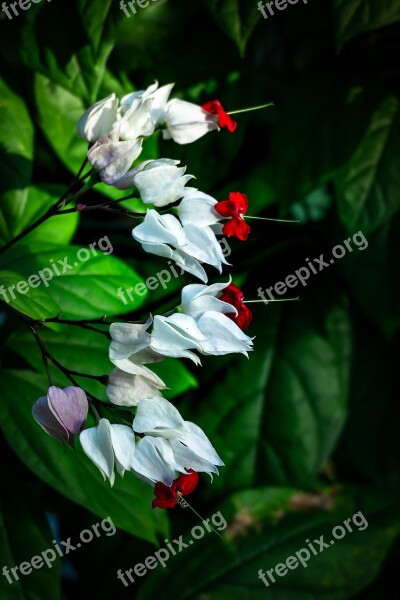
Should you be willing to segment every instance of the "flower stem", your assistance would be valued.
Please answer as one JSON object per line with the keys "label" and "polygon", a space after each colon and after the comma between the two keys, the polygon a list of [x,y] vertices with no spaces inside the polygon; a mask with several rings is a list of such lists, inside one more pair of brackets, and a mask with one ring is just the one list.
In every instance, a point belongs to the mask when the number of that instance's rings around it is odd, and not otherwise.
{"label": "flower stem", "polygon": [[[182,492],[177,492],[178,500],[178,504],[183,508],[190,508],[193,513],[203,522],[205,522],[205,520],[188,502],[184,499],[182,494],[180,493]],[[220,537],[222,540],[223,538],[210,524],[210,526],[214,533]]]}
{"label": "flower stem", "polygon": [[273,299],[263,300],[250,300],[244,301],[244,304],[255,303],[264,303],[264,304],[272,302],[279,302],[296,301],[300,301],[300,297],[296,297],[296,298]]}
{"label": "flower stem", "polygon": [[245,215],[244,218],[247,219],[261,220],[268,221],[286,223],[300,223],[300,221],[298,220],[291,220],[281,219],[267,218],[263,217],[251,216]]}
{"label": "flower stem", "polygon": [[232,115],[249,112],[266,108],[273,106],[274,106],[274,102],[271,102],[266,104],[248,108],[231,111],[226,114],[231,115]]}

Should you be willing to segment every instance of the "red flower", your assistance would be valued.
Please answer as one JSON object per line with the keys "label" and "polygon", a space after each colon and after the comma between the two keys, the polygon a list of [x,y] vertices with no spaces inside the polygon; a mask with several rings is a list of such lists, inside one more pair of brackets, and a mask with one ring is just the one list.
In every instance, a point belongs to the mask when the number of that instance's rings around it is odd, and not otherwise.
{"label": "red flower", "polygon": [[222,128],[227,128],[230,132],[234,132],[237,128],[237,124],[226,112],[218,99],[213,101],[210,101],[202,105],[203,110],[209,113],[214,114],[218,116],[218,125]]}
{"label": "red flower", "polygon": [[229,200],[221,201],[215,204],[214,209],[222,216],[230,219],[223,227],[223,233],[228,237],[235,236],[242,241],[246,241],[251,230],[249,225],[244,221],[243,217],[246,213],[248,208],[248,199],[246,195],[239,192],[232,192],[229,196]]}
{"label": "red flower", "polygon": [[243,301],[244,296],[242,291],[234,284],[230,284],[223,292],[219,299],[220,300],[230,304],[239,311],[236,317],[234,313],[227,313],[226,316],[232,319],[242,330],[246,330],[249,326],[252,320],[252,313]]}
{"label": "red flower", "polygon": [[173,482],[172,486],[168,486],[161,482],[157,482],[155,485],[154,492],[156,497],[151,504],[153,508],[157,507],[162,509],[175,507],[178,500],[178,492],[184,496],[191,494],[197,486],[199,478],[198,473],[192,469],[186,469],[188,474],[182,474]]}
{"label": "red flower", "polygon": [[156,497],[151,504],[154,509],[156,507],[165,509],[166,508],[172,508],[176,505],[177,501],[177,497],[176,490],[172,487],[170,487],[161,482],[157,482],[155,485],[154,492]]}

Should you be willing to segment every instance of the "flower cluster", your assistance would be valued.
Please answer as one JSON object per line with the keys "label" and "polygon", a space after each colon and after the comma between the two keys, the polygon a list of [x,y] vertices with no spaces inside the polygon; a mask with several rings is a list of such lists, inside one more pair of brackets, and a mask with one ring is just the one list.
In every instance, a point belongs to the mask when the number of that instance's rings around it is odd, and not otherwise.
{"label": "flower cluster", "polygon": [[[154,487],[153,507],[172,508],[184,496],[192,492],[198,484],[198,473],[218,474],[218,469],[223,463],[206,435],[196,424],[184,420],[176,408],[161,395],[167,386],[150,367],[165,358],[188,359],[199,365],[201,355],[216,356],[238,353],[247,356],[253,345],[252,339],[245,332],[253,317],[244,302],[242,291],[230,281],[209,285],[205,265],[213,266],[221,273],[226,261],[217,237],[222,234],[246,241],[250,230],[244,219],[248,206],[248,198],[240,192],[232,192],[227,200],[219,201],[189,185],[193,178],[179,162],[168,158],[149,160],[133,165],[141,153],[143,141],[158,128],[162,129],[164,138],[183,144],[192,143],[210,131],[225,127],[232,133],[237,125],[216,99],[201,106],[177,99],[170,99],[173,83],[159,88],[157,82],[146,90],[131,93],[120,100],[113,94],[88,109],[78,122],[78,132],[89,144],[88,161],[100,180],[121,190],[135,188],[147,209],[140,224],[133,229],[132,235],[145,251],[174,261],[184,270],[203,282],[183,287],[179,305],[169,314],[152,316],[145,322],[115,322],[110,325],[109,357],[115,368],[108,377],[107,394],[112,406],[137,410],[131,425],[114,423],[96,414],[97,426],[83,429],[88,410],[88,402],[84,391],[76,387],[61,390],[52,386],[46,398],[40,398],[33,407],[33,415],[45,431],[62,443],[73,444],[74,436],[79,435],[82,449],[112,486],[116,471],[122,476],[128,471]],[[163,213],[156,210],[180,203]]]}

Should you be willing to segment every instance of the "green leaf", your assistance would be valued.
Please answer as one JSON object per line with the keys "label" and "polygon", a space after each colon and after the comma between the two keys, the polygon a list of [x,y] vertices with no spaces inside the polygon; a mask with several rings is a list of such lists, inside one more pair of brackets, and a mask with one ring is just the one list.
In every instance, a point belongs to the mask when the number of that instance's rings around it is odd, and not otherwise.
{"label": "green leaf", "polygon": [[2,299],[8,304],[22,313],[32,318],[37,319],[50,318],[57,315],[60,309],[58,305],[51,296],[44,291],[30,287],[26,277],[17,273],[8,271],[0,271],[0,294]]}
{"label": "green leaf", "polygon": [[396,0],[335,0],[334,5],[334,18],[337,48],[341,49],[345,43],[357,35],[361,33],[377,29],[391,24],[400,20],[400,3]]}
{"label": "green leaf", "polygon": [[114,5],[114,11],[112,8],[112,0],[104,0],[100,3],[96,0],[78,0],[79,10],[82,22],[93,47],[96,51],[99,49],[100,43],[103,37],[109,38],[110,34],[110,23],[114,14],[121,14],[122,11]]}
{"label": "green leaf", "polygon": [[0,406],[0,424],[6,439],[18,456],[33,473],[69,499],[85,507],[103,518],[109,515],[116,526],[144,540],[155,542],[157,531],[161,531],[165,536],[167,527],[165,513],[153,511],[151,507],[152,489],[129,473],[122,479],[117,475],[114,487],[103,481],[99,471],[82,452],[80,448],[74,451],[69,448],[65,451],[56,441],[42,431],[33,418],[31,412],[34,401],[47,392],[48,383],[45,377],[29,371],[9,371],[3,370],[1,376],[2,402]]}
{"label": "green leaf", "polygon": [[[61,197],[65,190],[62,186],[51,184],[42,184],[38,186],[31,186],[25,195],[23,201],[14,203],[9,206],[8,214],[3,214],[3,224],[6,226],[0,230],[0,243],[5,243],[13,238],[25,229],[45,213],[47,209],[57,201]],[[44,240],[48,243],[58,243],[65,244],[70,242],[77,228],[79,217],[79,213],[73,213],[61,216],[56,220],[57,227],[54,226],[55,222],[50,220],[43,224],[37,229],[28,234],[25,240],[31,243]]]}
{"label": "green leaf", "polygon": [[[89,23],[83,23],[79,8],[73,3],[66,12],[60,4],[53,3],[49,6],[39,5],[31,8],[25,16],[21,37],[21,55],[27,66],[48,78],[53,82],[79,97],[88,105],[95,102],[105,70],[106,62],[112,49],[112,42],[108,36],[99,43],[98,19],[92,17]],[[49,28],[48,19],[52,20]]]}
{"label": "green leaf", "polygon": [[[365,487],[344,489],[335,499],[334,491],[311,497],[292,490],[268,487],[244,492],[234,495],[214,512],[209,522],[213,523],[213,516],[220,531],[228,521],[228,528],[222,532],[224,542],[203,526],[204,538],[199,541],[192,539],[193,547],[169,559],[167,568],[159,569],[146,579],[138,595],[139,600],[154,598],[160,589],[173,589],[176,600],[248,600],[298,600],[346,600],[367,586],[379,572],[385,558],[400,531],[400,508],[397,496]],[[285,563],[289,557],[297,558],[296,562],[291,561],[292,570],[280,566],[281,577],[273,570],[278,564]],[[328,546],[321,551],[318,542],[322,536]],[[260,568],[267,578],[267,587],[259,577]],[[301,550],[305,569],[295,555]],[[325,497],[325,509],[315,510],[315,505],[323,507]],[[315,554],[309,549],[308,542],[314,546]],[[343,525],[347,519],[351,532]],[[344,532],[342,539],[335,538],[334,531],[338,537]],[[268,569],[275,583],[269,580]],[[201,535],[197,527],[196,537]],[[191,538],[185,535],[185,543]],[[340,525],[343,530],[334,530]]]}
{"label": "green leaf", "polygon": [[257,7],[243,0],[206,0],[206,5],[217,22],[221,27],[237,45],[241,56],[244,56],[246,47],[250,37],[254,30],[261,16],[261,14]]}
{"label": "green leaf", "polygon": [[400,152],[400,102],[396,97],[390,96],[384,100],[372,116],[370,124],[366,133],[351,159],[337,172],[334,179],[337,190],[340,218],[347,229],[351,234],[360,229],[366,236],[379,227],[392,216],[400,207],[400,201],[398,191],[400,187],[400,171],[398,163],[398,156]]}
{"label": "green leaf", "polygon": [[284,209],[295,203],[303,201],[306,196],[330,182],[337,171],[351,159],[364,137],[370,123],[371,115],[382,100],[381,86],[373,80],[356,84],[336,68],[334,70],[324,67],[324,72],[319,68],[308,72],[290,94],[282,112],[279,124],[273,137],[272,166],[273,182],[277,198]]}
{"label": "green leaf", "polygon": [[19,566],[24,562],[31,561],[32,558],[53,547],[53,536],[49,528],[44,515],[30,497],[28,502],[24,501],[23,497],[15,497],[11,498],[2,498],[2,509],[0,513],[0,554],[2,558],[2,564],[9,569],[16,567],[18,580],[14,578],[12,572],[7,572],[11,582],[6,578],[3,571],[0,581],[0,595],[3,600],[57,600],[60,596],[60,560],[57,555],[49,570],[45,563],[38,569],[32,568],[28,576],[19,573]]}
{"label": "green leaf", "polygon": [[300,303],[282,310],[277,305],[265,307],[260,311],[255,311],[254,322],[259,323],[255,343],[255,350],[248,360],[242,356],[223,369],[224,376],[219,376],[211,391],[207,393],[207,402],[191,403],[190,418],[201,426],[213,442],[226,466],[212,486],[225,491],[258,484],[298,485],[303,487],[313,485],[325,462],[332,452],[344,425],[347,414],[348,349],[350,337],[350,325],[346,307],[335,305],[326,298],[326,306],[320,301]]}
{"label": "green leaf", "polygon": [[[111,241],[107,236],[91,244],[96,246],[92,250],[89,246],[82,248],[76,246],[40,245],[19,244],[8,251],[0,260],[0,266],[4,263],[12,270],[27,278],[33,274],[38,274],[41,280],[38,284],[57,304],[64,317],[81,319],[100,318],[105,314],[116,315],[130,312],[131,308],[129,304],[124,304],[118,295],[119,288],[128,289],[142,281],[132,269],[121,260],[110,255]],[[137,298],[136,308],[142,304],[146,295]],[[100,240],[103,247],[108,254],[104,254],[97,244]],[[56,220],[52,224],[56,228]]]}
{"label": "green leaf", "polygon": [[[349,416],[335,456],[335,464],[339,473],[342,468],[353,471],[352,480],[361,480],[378,487],[393,489],[400,486],[400,437],[398,433],[398,424],[400,420],[400,405],[398,401],[397,380],[397,368],[392,368],[396,361],[390,345],[386,344],[383,336],[359,310],[358,318],[353,319],[352,375],[349,393]],[[375,274],[371,278],[375,283]]]}
{"label": "green leaf", "polygon": [[33,126],[27,109],[24,103],[7,85],[4,81],[0,78],[0,243],[12,237],[12,224],[16,216],[25,207],[27,200],[27,187],[30,182],[32,171],[33,145]]}
{"label": "green leaf", "polygon": [[39,74],[35,74],[34,91],[40,126],[46,138],[61,161],[73,174],[77,173],[88,151],[88,143],[77,134],[77,124],[86,107],[83,101],[74,94],[53,82],[49,79]]}
{"label": "green leaf", "polygon": [[398,211],[394,218],[372,233],[367,240],[368,247],[360,252],[350,254],[340,263],[340,267],[355,298],[362,309],[387,337],[392,337],[400,327],[400,314],[399,310],[400,298],[400,283],[398,274],[398,257],[400,253],[400,211]]}

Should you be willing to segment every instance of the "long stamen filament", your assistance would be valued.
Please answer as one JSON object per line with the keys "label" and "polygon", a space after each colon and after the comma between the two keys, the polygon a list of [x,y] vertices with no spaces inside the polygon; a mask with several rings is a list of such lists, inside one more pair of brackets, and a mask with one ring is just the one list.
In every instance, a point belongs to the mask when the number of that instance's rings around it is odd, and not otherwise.
{"label": "long stamen filament", "polygon": [[231,115],[232,115],[249,112],[266,108],[273,106],[274,106],[274,102],[271,102],[266,104],[248,108],[231,111],[226,114]]}

